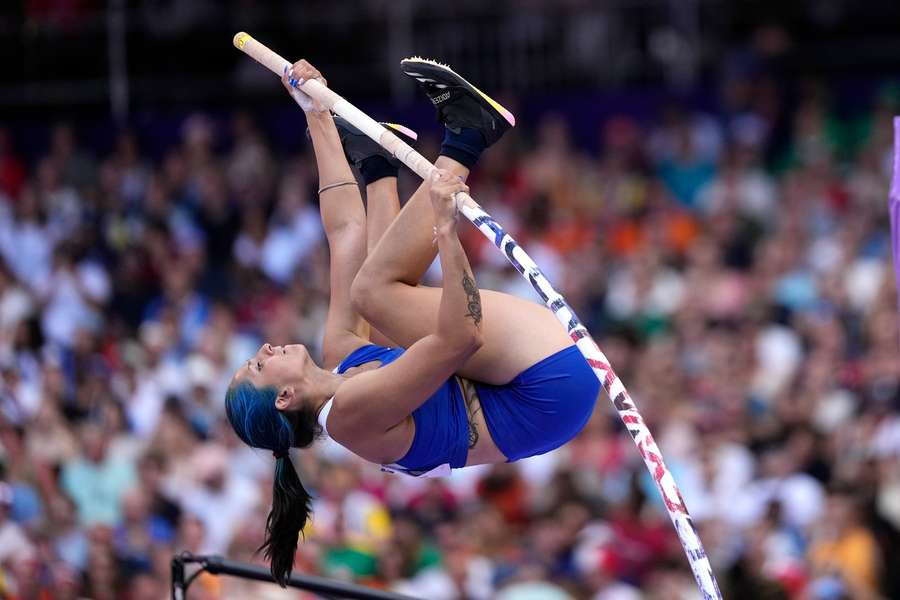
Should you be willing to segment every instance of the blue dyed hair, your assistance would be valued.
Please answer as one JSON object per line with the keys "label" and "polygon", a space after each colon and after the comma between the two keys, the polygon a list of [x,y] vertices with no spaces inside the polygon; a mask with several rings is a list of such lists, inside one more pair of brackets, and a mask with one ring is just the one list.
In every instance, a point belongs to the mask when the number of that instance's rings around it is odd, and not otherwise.
{"label": "blue dyed hair", "polygon": [[286,453],[294,444],[293,429],[287,418],[275,406],[277,390],[271,387],[259,389],[247,381],[229,388],[226,394],[226,414],[236,434],[243,442],[252,447],[267,449],[277,454]]}
{"label": "blue dyed hair", "polygon": [[311,408],[304,408],[298,411],[279,411],[275,405],[277,394],[276,388],[257,388],[247,381],[228,388],[225,399],[227,417],[238,437],[249,446],[271,450],[276,458],[272,508],[267,519],[264,543],[259,548],[270,561],[270,570],[275,580],[284,587],[291,573],[296,549],[300,534],[311,512],[311,496],[303,486],[291,461],[288,452],[291,447],[306,447],[311,445],[320,430],[315,413]]}

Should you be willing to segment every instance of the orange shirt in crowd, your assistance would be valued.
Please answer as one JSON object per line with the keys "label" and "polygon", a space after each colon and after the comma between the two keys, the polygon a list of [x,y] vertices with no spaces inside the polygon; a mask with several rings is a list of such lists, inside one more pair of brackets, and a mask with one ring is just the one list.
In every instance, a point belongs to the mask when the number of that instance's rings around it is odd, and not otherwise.
{"label": "orange shirt in crowd", "polygon": [[878,566],[878,549],[875,539],[869,531],[861,527],[855,527],[837,539],[820,541],[813,544],[808,555],[815,570],[838,573],[853,589],[874,593],[877,588]]}

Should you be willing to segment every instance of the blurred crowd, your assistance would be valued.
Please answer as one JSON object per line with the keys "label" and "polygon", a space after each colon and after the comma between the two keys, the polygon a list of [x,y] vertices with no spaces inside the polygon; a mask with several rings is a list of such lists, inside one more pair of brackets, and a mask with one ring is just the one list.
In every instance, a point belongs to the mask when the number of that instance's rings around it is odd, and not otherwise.
{"label": "blurred crowd", "polygon": [[[573,122],[553,113],[511,133],[484,155],[470,182],[475,197],[522,244],[584,320],[643,412],[684,495],[726,598],[866,599],[900,598],[900,371],[897,302],[891,266],[887,202],[895,96],[882,92],[864,113],[838,116],[825,89],[808,87],[790,111],[771,85],[733,86],[717,114],[671,104],[647,122],[623,115],[606,120],[598,133],[597,152],[573,144]],[[317,177],[309,148],[294,156],[276,151],[252,116],[238,112],[226,122],[198,114],[184,120],[180,142],[152,161],[135,132],[121,132],[111,153],[97,155],[68,124],[55,125],[40,159],[25,161],[9,131],[0,133],[0,598],[11,600],[92,599],[158,600],[168,596],[169,561],[176,552],[213,553],[263,565],[258,554],[271,495],[273,458],[239,443],[224,417],[223,396],[234,368],[263,343],[319,346],[328,293],[328,255],[316,204]],[[603,394],[588,427],[563,449],[525,461],[460,470],[449,479],[421,480],[383,473],[325,440],[292,456],[302,478],[315,495],[313,519],[297,552],[296,569],[434,600],[691,599],[699,597],[680,545],[640,457]],[[480,286],[534,298],[533,291],[487,240],[468,227],[462,234]],[[272,585],[203,575],[190,588],[193,599],[307,597]],[[419,146],[433,158],[439,141],[436,124]]]}

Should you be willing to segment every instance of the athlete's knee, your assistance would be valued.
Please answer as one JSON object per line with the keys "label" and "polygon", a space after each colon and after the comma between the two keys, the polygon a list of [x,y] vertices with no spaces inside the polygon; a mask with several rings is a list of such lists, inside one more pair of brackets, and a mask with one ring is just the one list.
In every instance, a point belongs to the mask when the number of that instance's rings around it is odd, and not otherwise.
{"label": "athlete's knee", "polygon": [[379,296],[379,288],[383,288],[377,279],[366,269],[364,265],[356,275],[351,285],[350,292],[351,303],[354,310],[359,314],[368,320],[374,310],[374,306]]}

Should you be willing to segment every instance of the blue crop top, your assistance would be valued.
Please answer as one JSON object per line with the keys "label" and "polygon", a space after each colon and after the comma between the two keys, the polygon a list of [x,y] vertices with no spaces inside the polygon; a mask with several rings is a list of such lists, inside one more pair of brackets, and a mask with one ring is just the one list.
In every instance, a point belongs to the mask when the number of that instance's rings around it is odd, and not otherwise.
{"label": "blue crop top", "polygon": [[[393,465],[383,465],[386,470],[400,471],[412,475],[422,475],[433,472],[436,476],[446,474],[450,468],[460,468],[466,465],[468,453],[469,428],[465,403],[459,384],[455,378],[449,378],[438,390],[412,413],[415,426],[414,439],[408,452]],[[350,368],[374,361],[380,361],[382,366],[389,364],[401,356],[405,350],[401,348],[388,348],[370,344],[354,350],[336,368],[336,373],[343,373]]]}

